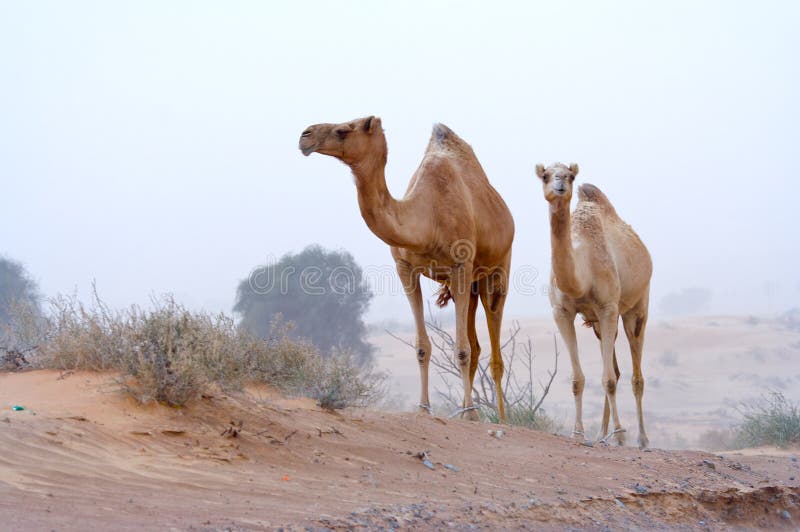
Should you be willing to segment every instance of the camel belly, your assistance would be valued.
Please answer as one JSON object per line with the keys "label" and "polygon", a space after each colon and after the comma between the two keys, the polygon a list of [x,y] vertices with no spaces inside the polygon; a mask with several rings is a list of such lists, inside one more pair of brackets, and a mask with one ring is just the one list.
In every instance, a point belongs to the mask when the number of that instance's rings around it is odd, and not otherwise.
{"label": "camel belly", "polygon": [[[449,283],[453,270],[459,263],[454,262],[453,258],[444,253],[439,254],[433,259],[429,256],[415,253],[403,248],[392,247],[391,250],[393,256],[396,261],[403,261],[413,272],[438,282],[443,283]],[[490,268],[483,266],[476,261],[473,266],[473,280],[478,280],[494,273],[499,268],[495,266]]]}
{"label": "camel belly", "polygon": [[574,304],[576,313],[581,315],[585,323],[593,323],[599,321],[598,314],[599,316],[599,308],[595,303],[584,298],[579,298]]}
{"label": "camel belly", "polygon": [[[599,321],[599,316],[601,312],[601,305],[591,294],[577,298],[572,298],[565,295],[556,287],[551,287],[551,305],[554,307],[559,307],[576,314],[580,314],[586,323],[593,323]],[[627,300],[624,293],[617,303],[619,316],[625,314],[639,302],[638,299],[634,300]]]}

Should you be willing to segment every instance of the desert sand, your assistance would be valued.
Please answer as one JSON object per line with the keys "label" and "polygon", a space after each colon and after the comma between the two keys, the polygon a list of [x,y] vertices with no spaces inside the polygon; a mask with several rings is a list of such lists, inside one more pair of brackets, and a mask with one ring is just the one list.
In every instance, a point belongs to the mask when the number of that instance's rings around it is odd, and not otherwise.
{"label": "desert sand", "polygon": [[[358,410],[327,413],[306,399],[286,399],[266,388],[254,388],[241,393],[207,395],[179,410],[155,404],[141,406],[118,391],[111,374],[34,371],[0,375],[0,521],[4,530],[196,530],[347,529],[371,528],[540,529],[655,528],[796,528],[800,515],[800,464],[791,452],[764,449],[742,453],[711,454],[697,451],[640,450],[599,445],[589,447],[566,438],[516,427],[505,427],[502,439],[487,434],[492,425],[406,413],[393,414]],[[429,469],[417,455],[426,452],[433,469]],[[14,404],[26,407],[13,412]]]}

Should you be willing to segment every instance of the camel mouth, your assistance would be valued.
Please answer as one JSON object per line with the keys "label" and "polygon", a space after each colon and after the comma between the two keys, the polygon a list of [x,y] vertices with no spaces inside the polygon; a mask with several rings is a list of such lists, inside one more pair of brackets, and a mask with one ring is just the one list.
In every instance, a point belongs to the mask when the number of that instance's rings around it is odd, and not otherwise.
{"label": "camel mouth", "polygon": [[303,144],[303,140],[302,138],[299,144],[299,148],[302,153],[304,156],[308,156],[315,151],[316,146],[312,145],[304,146]]}

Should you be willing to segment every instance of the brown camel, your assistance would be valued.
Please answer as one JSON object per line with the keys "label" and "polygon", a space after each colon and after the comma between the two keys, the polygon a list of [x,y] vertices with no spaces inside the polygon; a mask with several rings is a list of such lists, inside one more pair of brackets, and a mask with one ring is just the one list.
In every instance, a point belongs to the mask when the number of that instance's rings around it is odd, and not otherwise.
{"label": "brown camel", "polygon": [[[652,266],[649,252],[633,229],[619,217],[607,197],[596,187],[590,184],[582,184],[578,190],[578,203],[571,217],[569,211],[574,179],[579,172],[575,163],[568,167],[560,163],[547,167],[536,165],[536,172],[543,182],[544,195],[549,204],[551,232],[552,264],[550,298],[555,321],[569,352],[573,369],[572,385],[576,409],[576,416],[573,435],[583,438],[582,397],[585,380],[578,356],[574,322],[577,312],[583,315],[585,325],[593,327],[596,336],[600,340],[603,364],[602,380],[606,395],[601,431],[602,442],[614,435],[620,445],[624,445],[624,431],[620,424],[615,397],[619,374],[614,346],[617,335],[620,315],[629,342],[633,363],[632,389],[636,400],[639,428],[638,444],[642,449],[648,446],[642,411],[644,380],[641,369],[643,341],[648,312],[649,290]],[[613,420],[615,430],[608,434],[609,413]]]}
{"label": "brown camel", "polygon": [[462,416],[474,420],[478,419],[471,392],[480,352],[475,327],[475,317],[479,297],[485,310],[491,344],[491,369],[497,392],[499,417],[503,420],[505,415],[501,385],[504,368],[500,348],[500,336],[503,310],[506,297],[514,226],[512,217],[505,203],[489,182],[471,147],[443,124],[435,125],[422,162],[412,177],[404,197],[399,200],[393,198],[387,188],[384,171],[387,160],[387,145],[380,119],[374,116],[337,124],[319,124],[311,126],[302,133],[299,146],[305,156],[315,152],[338,158],[350,167],[354,176],[362,216],[373,233],[390,246],[399,276],[410,303],[416,324],[416,346],[421,382],[420,408],[430,412],[428,379],[431,344],[425,327],[420,274],[443,284],[438,301],[442,307],[452,298],[456,309],[456,360],[461,369],[464,391]]}

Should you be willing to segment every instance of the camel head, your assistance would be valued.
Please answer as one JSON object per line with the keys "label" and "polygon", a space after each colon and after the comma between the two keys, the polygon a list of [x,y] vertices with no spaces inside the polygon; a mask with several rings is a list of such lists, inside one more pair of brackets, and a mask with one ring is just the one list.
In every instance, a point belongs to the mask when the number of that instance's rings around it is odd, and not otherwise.
{"label": "camel head", "polygon": [[539,178],[542,180],[545,199],[552,204],[555,202],[565,202],[569,204],[572,195],[573,183],[579,171],[578,165],[574,163],[568,166],[561,163],[556,163],[545,168],[542,164],[536,165],[536,172]]}
{"label": "camel head", "polygon": [[310,126],[302,133],[299,143],[299,147],[302,153],[307,156],[314,152],[335,157],[350,165],[362,161],[369,156],[377,153],[385,155],[386,145],[380,118],[373,116],[338,124],[318,124]]}

